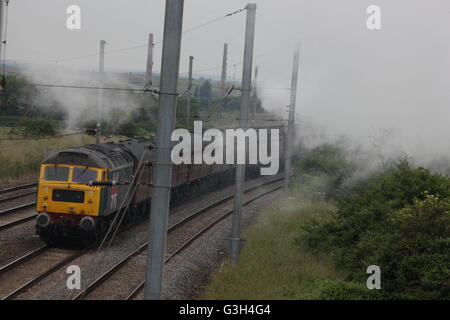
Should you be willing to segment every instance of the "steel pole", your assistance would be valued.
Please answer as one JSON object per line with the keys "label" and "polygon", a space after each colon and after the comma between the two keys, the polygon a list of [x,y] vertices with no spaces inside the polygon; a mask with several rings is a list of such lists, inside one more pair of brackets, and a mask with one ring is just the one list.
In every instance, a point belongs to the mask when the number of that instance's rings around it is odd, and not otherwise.
{"label": "steel pole", "polygon": [[300,52],[299,45],[297,45],[294,55],[293,70],[292,77],[291,92],[289,109],[289,113],[287,133],[286,142],[285,157],[284,180],[284,191],[287,192],[289,187],[290,176],[291,166],[291,159],[292,155],[293,143],[295,136],[295,114],[297,91],[298,82],[299,66],[299,62]]}
{"label": "steel pole", "polygon": [[144,300],[156,300],[161,299],[162,281],[165,257],[167,229],[171,187],[172,171],[171,152],[172,146],[171,135],[174,128],[176,113],[180,54],[184,0],[166,0],[164,35],[162,61],[158,123],[156,142],[156,158],[153,171],[153,187],[150,217],[149,240],[149,247],[147,257],[146,282],[144,292]]}
{"label": "steel pole", "polygon": [[188,85],[187,101],[186,118],[186,123],[188,131],[192,127],[191,122],[191,106],[192,86],[193,65],[194,58],[195,57],[190,56],[189,59],[189,66]]}
{"label": "steel pole", "polygon": [[[255,29],[256,11],[256,4],[247,4],[247,15],[245,41],[244,58],[242,84],[242,99],[240,111],[240,127],[246,130],[248,126],[248,110],[251,91],[252,71]],[[236,187],[234,201],[234,210],[232,222],[231,250],[230,255],[232,264],[236,264],[241,250],[241,225],[242,207],[243,193],[245,181],[245,164],[236,164]]]}

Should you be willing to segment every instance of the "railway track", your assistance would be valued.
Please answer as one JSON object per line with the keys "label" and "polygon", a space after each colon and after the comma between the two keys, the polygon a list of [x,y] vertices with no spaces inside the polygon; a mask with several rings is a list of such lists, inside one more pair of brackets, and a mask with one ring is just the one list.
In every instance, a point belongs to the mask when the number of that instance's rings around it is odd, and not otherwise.
{"label": "railway track", "polygon": [[29,191],[19,194],[13,195],[9,197],[5,198],[7,197],[0,198],[0,203],[4,203],[21,198],[26,197],[26,196],[36,194],[36,193],[35,189],[34,191]]}
{"label": "railway track", "polygon": [[0,225],[0,231],[2,231],[13,227],[27,222],[33,220],[37,217],[37,214],[32,214],[34,215],[24,217],[2,225]]}
{"label": "railway track", "polygon": [[16,212],[19,211],[33,207],[36,205],[36,202],[31,202],[29,203],[28,203],[11,208],[1,211],[0,212],[0,217],[3,216],[5,216]]}
{"label": "railway track", "polygon": [[[13,290],[1,298],[3,300],[10,300],[17,297],[69,263],[84,255],[89,250],[85,249],[77,252],[66,252],[64,257]],[[101,275],[73,298],[74,300],[83,299],[93,292],[99,286],[134,258],[144,252],[148,248],[148,243],[144,243]],[[174,250],[172,250],[166,260],[166,264],[177,255],[187,248],[198,238],[234,212],[230,209],[226,213],[216,218],[198,231]],[[203,207],[172,225],[168,230],[169,235],[181,228],[189,222],[209,211],[233,199],[234,195],[229,195]],[[47,254],[52,254],[52,248],[43,246],[1,267],[0,268],[0,276],[17,268],[18,268],[34,258]],[[256,186],[248,188],[244,191],[248,193],[261,188],[278,182],[283,179],[277,178]],[[281,188],[281,186],[277,186],[270,190],[248,200],[243,204],[246,205],[260,198]],[[139,286],[133,289],[126,299],[132,299],[141,291],[144,286],[145,282],[141,282]],[[27,221],[32,219],[37,215],[35,215],[7,224],[10,225],[17,225],[23,220]],[[0,231],[6,227],[0,226]]]}
{"label": "railway track", "polygon": [[[10,202],[10,201],[25,197],[31,195],[36,194],[36,188],[38,184],[39,183],[28,183],[30,184],[25,184],[13,187],[2,189],[0,191],[0,204]],[[29,190],[32,189],[34,190]]]}
{"label": "railway track", "polygon": [[0,191],[0,195],[14,192],[22,190],[36,187],[38,185],[37,181],[36,183],[33,183],[25,184],[13,187],[2,189]]}
{"label": "railway track", "polygon": [[[12,291],[8,293],[8,294],[1,298],[1,300],[12,300],[25,291],[55,272],[71,262],[85,254],[86,250],[81,251],[68,254],[66,257],[60,260],[49,268],[35,276]],[[39,256],[44,252],[48,250],[48,247],[45,251],[43,248],[39,254],[35,254],[34,256],[29,258],[28,260],[34,257]],[[23,264],[26,261],[22,261],[17,263],[16,267]],[[11,270],[11,268],[8,269]]]}
{"label": "railway track", "polygon": [[[128,264],[133,259],[146,251],[148,247],[148,242],[141,245],[116,264],[100,275],[97,279],[92,282],[84,289],[71,299],[76,300],[84,299],[96,290],[99,286],[103,284],[113,275]],[[179,254],[189,247],[192,243],[216,225],[232,214],[235,210],[229,209],[224,213],[220,214],[211,221],[207,222],[202,228],[187,238],[183,240],[181,244],[176,246],[168,255],[165,260],[166,264]],[[187,224],[196,218],[228,202],[234,198],[233,196],[229,196],[223,198],[200,209],[170,226],[168,229],[168,238],[177,230],[182,228]],[[245,201],[243,205],[245,206],[269,194],[281,189],[282,185],[279,184],[267,191],[258,194]],[[141,292],[145,285],[145,281],[143,281],[128,294],[125,299],[127,300],[131,300]],[[249,193],[269,185],[275,184],[283,179],[277,179],[258,186],[252,187],[245,190],[245,193]]]}
{"label": "railway track", "polygon": [[49,247],[47,246],[43,246],[39,248],[30,252],[15,260],[1,267],[0,268],[0,275],[14,268],[16,268],[24,263],[29,260],[35,257],[49,249]]}
{"label": "railway track", "polygon": [[[14,187],[7,188],[0,190],[0,203],[4,208],[10,202],[12,202],[11,206],[4,209],[0,210],[0,218],[6,217],[15,213],[34,207],[37,202],[28,200],[27,202],[20,204],[15,203],[13,201],[33,195],[38,191],[34,190],[38,183],[30,183]],[[8,221],[0,226],[0,231],[11,228],[12,227],[29,221],[35,218],[37,214],[33,214],[33,215],[25,217],[21,217],[12,221]]]}

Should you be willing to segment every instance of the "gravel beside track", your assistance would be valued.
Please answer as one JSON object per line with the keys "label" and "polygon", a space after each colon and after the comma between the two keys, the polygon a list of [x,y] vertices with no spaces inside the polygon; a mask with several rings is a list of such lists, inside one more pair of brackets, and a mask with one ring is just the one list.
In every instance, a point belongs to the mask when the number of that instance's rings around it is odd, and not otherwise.
{"label": "gravel beside track", "polygon": [[[211,275],[221,267],[226,256],[223,240],[230,236],[232,216],[228,216],[223,222],[218,224],[211,229],[200,238],[194,241],[191,246],[181,253],[173,258],[165,267],[164,282],[162,297],[165,299],[175,300],[182,299],[197,299],[203,292],[205,285],[209,283]],[[243,229],[250,225],[261,211],[281,196],[282,191],[276,191],[271,194],[247,205],[243,210],[242,219],[242,227]],[[143,299],[142,293],[135,298]]]}
{"label": "gravel beside track", "polygon": [[[35,233],[35,221],[33,219],[28,222],[0,231],[0,267],[10,262],[31,251],[40,247],[44,244]],[[20,218],[36,214],[32,208],[16,214],[9,215],[4,217],[0,217],[0,226]]]}

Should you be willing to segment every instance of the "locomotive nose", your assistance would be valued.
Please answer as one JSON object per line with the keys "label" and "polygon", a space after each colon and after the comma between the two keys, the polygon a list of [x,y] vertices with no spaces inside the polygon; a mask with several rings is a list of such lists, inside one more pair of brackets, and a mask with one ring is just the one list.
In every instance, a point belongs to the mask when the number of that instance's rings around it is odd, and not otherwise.
{"label": "locomotive nose", "polygon": [[37,225],[38,225],[43,228],[45,228],[49,225],[51,221],[50,216],[46,213],[41,213],[37,216],[36,221]]}

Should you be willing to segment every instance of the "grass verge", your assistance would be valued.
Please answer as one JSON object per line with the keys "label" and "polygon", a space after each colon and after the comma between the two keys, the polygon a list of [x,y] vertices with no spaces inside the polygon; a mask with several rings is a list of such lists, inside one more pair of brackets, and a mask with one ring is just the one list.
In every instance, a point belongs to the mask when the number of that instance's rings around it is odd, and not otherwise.
{"label": "grass verge", "polygon": [[330,280],[339,280],[343,277],[333,266],[330,256],[312,254],[296,246],[296,240],[303,229],[302,226],[311,218],[325,221],[331,219],[335,208],[333,204],[322,199],[318,196],[313,199],[306,199],[299,189],[297,192],[292,192],[290,196],[279,200],[261,214],[256,223],[247,230],[243,236],[249,240],[241,255],[237,266],[232,266],[227,263],[214,275],[211,283],[206,289],[203,299],[244,299],[268,300],[277,299],[321,299],[322,287]]}

